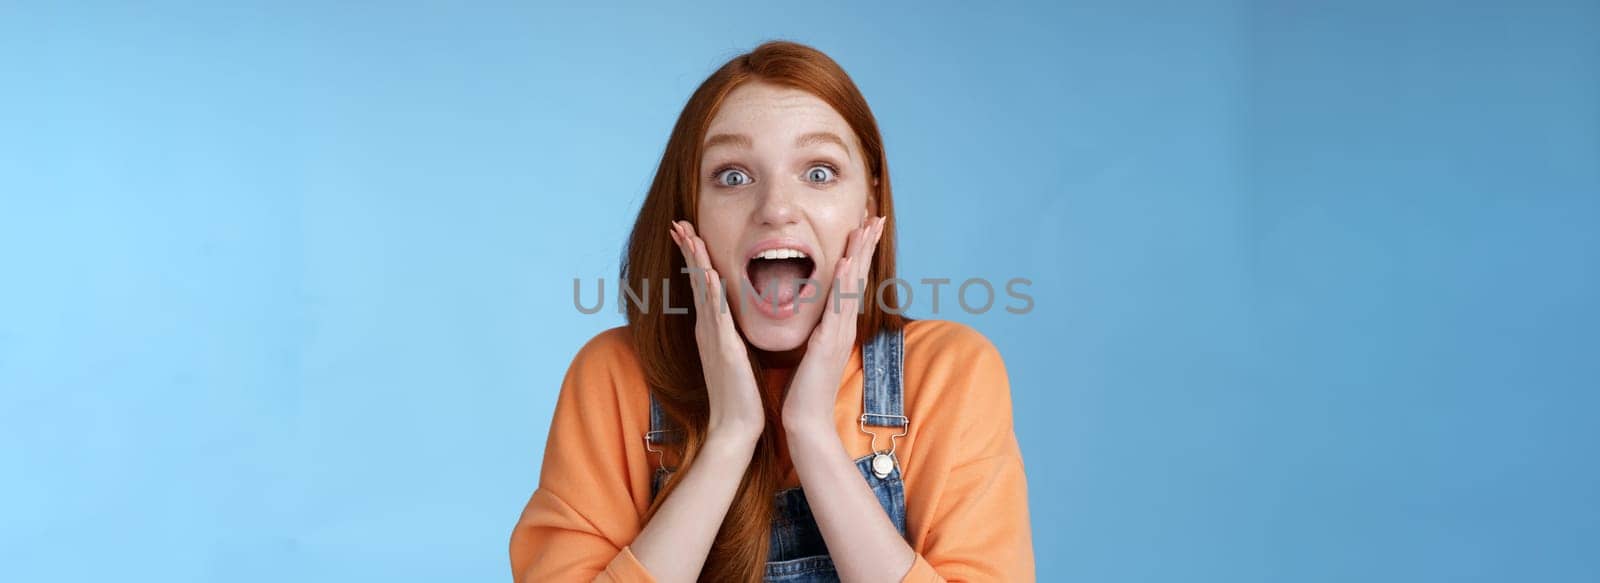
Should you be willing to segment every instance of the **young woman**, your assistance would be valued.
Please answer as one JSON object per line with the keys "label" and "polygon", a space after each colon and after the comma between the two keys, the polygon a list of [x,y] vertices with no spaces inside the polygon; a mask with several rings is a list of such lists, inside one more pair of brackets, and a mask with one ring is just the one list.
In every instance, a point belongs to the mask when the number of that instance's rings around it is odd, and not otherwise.
{"label": "young woman", "polygon": [[679,117],[629,241],[621,279],[635,291],[648,283],[675,298],[674,307],[628,302],[628,325],[601,333],[579,351],[564,381],[551,426],[540,481],[511,536],[512,575],[519,581],[1032,581],[1033,561],[1022,458],[1013,432],[1008,380],[999,354],[982,335],[960,324],[902,319],[892,284],[875,293],[894,276],[892,196],[881,135],[864,98],[844,71],[823,53],[799,44],[772,41],[728,62],[697,88]]}

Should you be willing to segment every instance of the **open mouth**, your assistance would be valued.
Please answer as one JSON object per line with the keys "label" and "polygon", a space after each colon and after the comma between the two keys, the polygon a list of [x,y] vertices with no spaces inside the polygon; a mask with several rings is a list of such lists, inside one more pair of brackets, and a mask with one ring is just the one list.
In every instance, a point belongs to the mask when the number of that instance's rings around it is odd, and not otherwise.
{"label": "open mouth", "polygon": [[773,247],[756,253],[747,261],[746,274],[752,289],[746,292],[754,294],[749,299],[757,309],[771,317],[784,317],[794,312],[796,300],[815,293],[815,285],[806,281],[813,278],[817,263],[806,252],[796,247]]}

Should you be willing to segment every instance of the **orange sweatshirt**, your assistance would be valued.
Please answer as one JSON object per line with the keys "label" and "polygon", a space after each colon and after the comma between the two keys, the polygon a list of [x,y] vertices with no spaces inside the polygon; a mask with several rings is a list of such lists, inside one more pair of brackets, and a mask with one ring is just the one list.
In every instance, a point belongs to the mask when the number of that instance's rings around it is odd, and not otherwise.
{"label": "orange sweatshirt", "polygon": [[[1034,566],[1023,463],[1014,433],[1008,378],[1001,357],[986,337],[966,326],[948,321],[918,320],[906,327],[904,358],[904,413],[910,420],[908,435],[899,439],[896,454],[903,472],[908,542],[918,556],[903,581],[1034,581]],[[606,581],[631,583],[655,581],[627,546],[645,525],[642,518],[651,500],[651,478],[658,460],[645,450],[643,436],[649,428],[649,398],[642,370],[624,327],[601,332],[578,352],[563,382],[551,426],[539,483],[511,535],[510,554],[513,577],[518,582]],[[861,348],[857,346],[846,369],[835,407],[835,427],[853,459],[871,453],[870,439],[857,428],[862,405]],[[800,486],[797,474],[790,465],[784,487]]]}

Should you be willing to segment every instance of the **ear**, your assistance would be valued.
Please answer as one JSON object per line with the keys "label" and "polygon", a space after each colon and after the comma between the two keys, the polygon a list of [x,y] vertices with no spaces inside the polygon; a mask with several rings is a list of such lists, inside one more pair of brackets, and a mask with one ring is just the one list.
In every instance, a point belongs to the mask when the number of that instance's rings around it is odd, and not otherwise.
{"label": "ear", "polygon": [[872,180],[872,186],[869,190],[864,213],[864,220],[872,217],[872,209],[876,208],[876,194],[879,184],[879,180],[875,175]]}

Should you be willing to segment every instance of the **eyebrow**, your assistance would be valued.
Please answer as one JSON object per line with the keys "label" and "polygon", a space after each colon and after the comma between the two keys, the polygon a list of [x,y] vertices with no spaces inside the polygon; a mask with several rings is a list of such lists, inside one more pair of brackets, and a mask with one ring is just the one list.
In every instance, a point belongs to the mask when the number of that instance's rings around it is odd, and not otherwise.
{"label": "eyebrow", "polygon": [[803,147],[825,143],[832,143],[837,145],[849,155],[850,150],[842,138],[835,134],[830,132],[813,132],[801,136],[796,142],[796,147]]}
{"label": "eyebrow", "polygon": [[[835,133],[822,131],[808,133],[801,136],[796,140],[796,147],[805,147],[820,144],[832,143],[838,146],[846,152],[847,156],[854,156],[845,141]],[[713,147],[725,145],[742,147],[748,149],[753,147],[753,142],[749,136],[742,134],[725,134],[714,134],[705,140],[702,149],[708,150]]]}
{"label": "eyebrow", "polygon": [[741,134],[718,134],[708,137],[701,148],[707,150],[715,146],[722,145],[730,145],[739,146],[747,149],[752,147],[752,141],[748,136]]}

